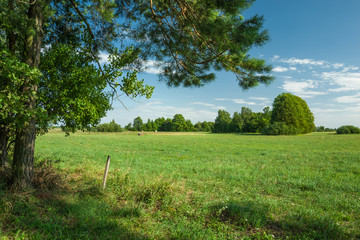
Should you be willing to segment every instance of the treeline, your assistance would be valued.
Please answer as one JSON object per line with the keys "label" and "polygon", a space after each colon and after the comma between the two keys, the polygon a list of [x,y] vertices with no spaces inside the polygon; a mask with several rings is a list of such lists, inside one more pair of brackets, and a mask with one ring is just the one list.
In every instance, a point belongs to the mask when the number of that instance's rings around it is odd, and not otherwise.
{"label": "treeline", "polygon": [[92,127],[92,131],[101,132],[123,132],[124,130],[121,126],[120,124],[115,123],[115,120],[113,120],[109,123],[99,124],[99,125],[93,128]]}
{"label": "treeline", "polygon": [[[132,123],[125,126],[125,129],[129,131],[148,131],[197,132],[201,131],[205,132],[222,133],[259,133],[267,135],[292,135],[309,133],[314,131],[319,132],[332,132],[336,131],[339,134],[347,134],[360,133],[360,129],[353,126],[343,126],[337,129],[326,128],[323,126],[315,127],[314,121],[314,117],[307,104],[304,100],[297,96],[287,93],[282,93],[274,99],[272,111],[269,107],[265,107],[262,112],[252,112],[251,108],[242,107],[240,112],[234,112],[232,116],[226,110],[219,110],[216,118],[214,122],[198,122],[194,124],[188,119],[186,120],[182,114],[175,114],[173,118],[167,118],[161,117],[154,120],[148,119],[146,123],[139,117],[135,118]],[[95,130],[99,132],[120,132],[124,130],[114,120],[107,124],[100,124]]]}
{"label": "treeline", "polygon": [[138,117],[133,120],[133,123],[129,123],[129,124],[125,126],[125,129],[131,131],[162,131],[185,132],[191,132],[195,131],[212,132],[213,130],[214,123],[205,121],[203,122],[198,122],[194,125],[189,119],[185,120],[184,116],[181,114],[175,114],[173,118],[169,118],[165,119],[164,117],[156,118],[158,119],[152,120],[148,119],[145,124],[141,118],[142,117]]}

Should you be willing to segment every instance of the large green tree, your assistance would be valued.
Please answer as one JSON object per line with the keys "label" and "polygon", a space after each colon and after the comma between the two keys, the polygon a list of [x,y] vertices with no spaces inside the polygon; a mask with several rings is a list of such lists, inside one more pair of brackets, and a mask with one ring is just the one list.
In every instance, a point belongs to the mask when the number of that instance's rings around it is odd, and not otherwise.
{"label": "large green tree", "polygon": [[273,103],[273,108],[271,116],[271,123],[279,122],[283,122],[287,125],[295,127],[300,133],[307,133],[311,132],[315,130],[314,117],[307,104],[303,99],[290,93],[282,93],[276,97]]}
{"label": "large green tree", "polygon": [[[109,108],[109,100],[122,94],[132,98],[139,96],[150,97],[153,89],[135,76],[147,58],[156,62],[161,70],[160,78],[170,86],[201,86],[215,79],[214,70],[233,71],[241,88],[247,89],[260,83],[269,84],[273,78],[267,74],[272,70],[262,59],[251,58],[247,53],[253,46],[262,46],[268,39],[268,33],[262,30],[263,18],[258,15],[245,20],[241,12],[251,6],[252,0],[221,1],[217,0],[203,0],[199,1],[185,0],[101,0],[97,1],[63,0],[5,0],[0,2],[0,18],[1,81],[0,90],[1,94],[0,139],[3,162],[7,158],[4,153],[14,134],[13,179],[13,186],[17,188],[30,187],[33,171],[34,147],[37,129],[46,130],[50,122],[59,122],[68,131],[88,128],[96,124]],[[109,64],[101,65],[99,55],[103,52],[110,54]],[[110,91],[104,92],[106,85]]]}

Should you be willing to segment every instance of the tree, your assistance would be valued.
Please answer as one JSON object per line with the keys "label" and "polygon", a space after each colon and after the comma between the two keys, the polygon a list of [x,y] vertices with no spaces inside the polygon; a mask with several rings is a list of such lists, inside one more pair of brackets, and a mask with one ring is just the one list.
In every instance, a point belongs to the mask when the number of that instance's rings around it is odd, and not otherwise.
{"label": "tree", "polygon": [[219,109],[217,118],[215,119],[214,130],[215,133],[226,133],[230,132],[230,124],[231,122],[230,113],[224,110],[220,110]]}
{"label": "tree", "polygon": [[305,101],[299,97],[289,93],[282,93],[276,97],[273,104],[273,108],[271,118],[271,123],[278,122],[283,122],[288,125],[295,127],[299,133],[307,133],[312,132],[315,128],[313,115]]}
{"label": "tree", "polygon": [[185,121],[187,126],[186,129],[187,132],[191,132],[194,131],[194,126],[191,121],[190,119],[189,119]]}
{"label": "tree", "polygon": [[214,129],[214,122],[209,122],[205,121],[202,123],[202,127],[203,131],[208,132],[212,132]]}
{"label": "tree", "polygon": [[182,132],[187,131],[187,125],[185,119],[182,114],[175,114],[172,120],[172,131],[178,132]]}
{"label": "tree", "polygon": [[[87,129],[96,124],[109,108],[109,97],[115,98],[122,94],[132,98],[139,96],[150,97],[153,91],[152,87],[145,85],[144,81],[137,79],[137,73],[145,59],[155,59],[161,69],[160,78],[170,86],[201,86],[215,79],[212,69],[230,71],[234,73],[241,88],[247,89],[260,83],[269,84],[273,78],[267,74],[272,70],[262,59],[251,58],[247,53],[253,46],[262,46],[268,39],[268,33],[262,30],[263,18],[258,15],[245,20],[241,15],[242,11],[250,7],[253,1],[243,0],[229,2],[213,0],[191,1],[181,0],[153,1],[135,0],[111,1],[49,0],[23,1],[9,0],[0,2],[1,15],[0,26],[0,50],[6,61],[1,62],[2,72],[13,72],[9,75],[5,75],[0,86],[2,108],[6,114],[0,114],[0,131],[4,137],[0,138],[1,150],[7,149],[12,133],[16,133],[14,138],[13,175],[13,187],[18,188],[31,187],[33,171],[34,147],[36,135],[39,129],[46,130],[52,122],[59,121],[67,132],[79,129]],[[101,65],[99,56],[101,52],[110,53],[109,64]],[[134,46],[117,50],[117,42],[125,40]],[[67,76],[76,76],[80,81],[73,86],[70,82],[64,80]],[[89,96],[80,94],[92,88],[94,95]],[[88,86],[82,82],[88,77],[94,81]],[[103,95],[104,83],[109,87],[110,92]],[[68,103],[76,94],[76,99],[84,100],[78,104],[74,101]],[[60,61],[54,56],[58,56],[69,61]],[[74,62],[76,67],[72,68],[70,62]],[[56,104],[60,104],[60,108],[56,110]],[[60,93],[61,99],[55,98]]]}
{"label": "tree", "polygon": [[170,118],[168,118],[164,121],[163,122],[159,128],[159,131],[172,131],[173,127],[172,129],[172,119]]}
{"label": "tree", "polygon": [[346,125],[339,127],[336,131],[337,134],[360,134],[360,129],[354,126],[350,125]]}
{"label": "tree", "polygon": [[231,122],[230,126],[231,132],[235,132],[237,133],[241,132],[244,122],[244,121],[240,113],[236,112],[234,112],[233,117],[231,120]]}
{"label": "tree", "polygon": [[133,127],[135,131],[141,131],[143,128],[143,122],[141,118],[142,117],[136,117],[133,122]]}

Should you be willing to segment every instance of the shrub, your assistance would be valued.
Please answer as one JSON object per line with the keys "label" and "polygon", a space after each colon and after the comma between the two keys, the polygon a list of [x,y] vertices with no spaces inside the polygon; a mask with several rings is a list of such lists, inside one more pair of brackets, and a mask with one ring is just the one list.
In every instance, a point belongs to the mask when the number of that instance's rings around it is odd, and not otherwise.
{"label": "shrub", "polygon": [[299,97],[289,93],[282,93],[276,97],[273,104],[273,108],[271,118],[271,123],[278,122],[283,122],[287,124],[287,125],[291,125],[300,130],[299,134],[300,133],[307,133],[312,132],[315,128],[313,115],[305,101]]}
{"label": "shrub", "polygon": [[349,125],[345,125],[340,127],[336,130],[337,134],[360,134],[360,128],[354,127],[356,126]]}
{"label": "shrub", "polygon": [[282,122],[274,122],[265,127],[262,131],[262,134],[269,135],[295,135],[300,133],[300,130],[295,127],[291,125],[287,125],[286,123]]}
{"label": "shrub", "polygon": [[116,124],[114,120],[113,119],[110,123],[106,123],[98,125],[96,129],[99,132],[122,132],[123,130],[119,124]]}

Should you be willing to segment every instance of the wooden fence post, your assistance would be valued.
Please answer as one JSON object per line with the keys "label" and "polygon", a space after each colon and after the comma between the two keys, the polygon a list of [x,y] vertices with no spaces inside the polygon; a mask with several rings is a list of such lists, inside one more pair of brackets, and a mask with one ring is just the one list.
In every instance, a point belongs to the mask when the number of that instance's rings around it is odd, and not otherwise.
{"label": "wooden fence post", "polygon": [[102,185],[104,189],[106,185],[106,181],[109,167],[110,161],[110,156],[108,156],[105,169],[103,180],[103,184]]}

